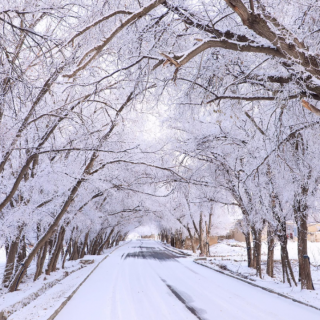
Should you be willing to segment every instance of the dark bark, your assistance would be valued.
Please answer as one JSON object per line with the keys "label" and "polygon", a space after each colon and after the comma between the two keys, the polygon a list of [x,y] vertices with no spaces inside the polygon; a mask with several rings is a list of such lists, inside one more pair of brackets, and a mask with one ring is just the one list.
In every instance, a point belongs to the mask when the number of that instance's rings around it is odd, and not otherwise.
{"label": "dark bark", "polygon": [[75,238],[73,241],[72,247],[71,245],[72,251],[69,259],[70,261],[74,260],[78,260],[79,258],[78,242]]}
{"label": "dark bark", "polygon": [[173,235],[171,234],[170,240],[171,238],[170,242],[172,247],[175,247],[175,239]]}
{"label": "dark bark", "polygon": [[26,253],[26,248],[25,235],[22,235],[20,239],[15,264],[15,272],[13,273],[16,273],[20,265],[26,257],[27,251]]}
{"label": "dark bark", "polygon": [[103,239],[100,233],[98,233],[98,234],[92,241],[92,243],[90,247],[90,255],[96,255],[101,244],[103,243]]}
{"label": "dark bark", "polygon": [[19,238],[18,238],[13,241],[10,244],[7,256],[5,268],[2,281],[4,287],[8,287],[9,284],[12,276],[13,276],[15,260],[18,249],[19,243]]}
{"label": "dark bark", "polygon": [[69,253],[70,255],[72,240],[72,234],[70,238],[71,239],[69,239],[67,247],[64,253],[64,255],[62,261],[62,267],[60,268],[64,269],[66,259],[68,255]]}
{"label": "dark bark", "polygon": [[49,256],[51,255],[56,239],[57,233],[56,235],[56,231],[55,229],[53,235],[49,238],[48,243],[48,252]]}
{"label": "dark bark", "polygon": [[308,215],[306,213],[298,212],[295,216],[296,221],[297,225],[298,235],[298,252],[299,268],[301,284],[301,289],[314,290],[311,274],[310,264],[308,255],[307,244],[307,236],[308,230],[307,219]]}
{"label": "dark bark", "polygon": [[251,242],[250,240],[251,236],[250,231],[248,231],[244,233],[245,237],[246,244],[247,250],[247,259],[248,267],[252,267],[252,251]]}
{"label": "dark bark", "polygon": [[252,227],[253,245],[253,268],[255,268],[259,277],[262,278],[261,265],[261,240],[262,232],[261,230],[254,227]]}
{"label": "dark bark", "polygon": [[100,246],[97,251],[98,256],[99,255],[101,254],[103,249],[104,249],[105,245],[108,245],[110,241],[110,239],[114,232],[115,228],[112,228],[112,229],[105,240]]}
{"label": "dark bark", "polygon": [[63,248],[63,242],[65,233],[65,229],[62,225],[59,230],[58,237],[57,235],[56,241],[49,260],[46,271],[45,270],[46,275],[50,275],[50,273],[56,271],[56,267],[58,259]]}
{"label": "dark bark", "polygon": [[207,257],[210,256],[210,245],[209,241],[210,242],[211,226],[212,213],[209,214],[209,219],[208,224],[206,221],[206,255]]}
{"label": "dark bark", "polygon": [[190,238],[191,244],[191,246],[193,253],[196,253],[196,249],[194,241],[194,238],[189,226],[187,226],[187,230]]}
{"label": "dark bark", "polygon": [[120,233],[116,238],[115,243],[116,246],[118,246],[120,241],[121,241],[122,237]]}
{"label": "dark bark", "polygon": [[204,256],[206,255],[204,243],[203,230],[203,214],[201,211],[200,215],[199,224],[199,242],[200,256]]}
{"label": "dark bark", "polygon": [[274,275],[274,254],[275,240],[275,236],[274,231],[271,225],[269,223],[268,227],[267,236],[268,247],[267,262],[267,269],[266,271],[268,276],[272,277],[273,279]]}
{"label": "dark bark", "polygon": [[79,258],[82,259],[84,257],[86,248],[88,243],[89,233],[89,231],[88,231],[85,236],[84,241],[82,245],[82,247]]}
{"label": "dark bark", "polygon": [[40,251],[37,260],[37,266],[36,271],[34,276],[34,280],[35,282],[42,273],[43,268],[46,258],[48,245],[48,241],[46,241],[44,245]]}
{"label": "dark bark", "polygon": [[[275,46],[280,53],[284,55],[287,60],[300,65],[304,67],[305,71],[319,79],[320,75],[320,72],[318,60],[316,56],[308,52],[307,48],[303,42],[301,42],[296,38],[292,38],[290,31],[285,28],[282,24],[277,21],[275,17],[270,15],[262,6],[263,14],[250,12],[248,10],[241,0],[225,0],[226,2],[235,13],[239,15],[244,25],[261,37],[269,41]],[[313,91],[319,94],[318,88],[314,88]]]}
{"label": "dark bark", "polygon": [[278,232],[277,234],[280,245],[281,251],[281,259],[282,269],[283,281],[285,284],[286,280],[286,278],[290,286],[291,286],[291,279],[296,286],[298,286],[297,285],[290,261],[288,252],[287,247],[286,223],[285,219],[281,221],[279,217],[278,218]]}
{"label": "dark bark", "polygon": [[166,238],[166,243],[169,244],[170,242],[170,237],[167,231],[165,236]]}

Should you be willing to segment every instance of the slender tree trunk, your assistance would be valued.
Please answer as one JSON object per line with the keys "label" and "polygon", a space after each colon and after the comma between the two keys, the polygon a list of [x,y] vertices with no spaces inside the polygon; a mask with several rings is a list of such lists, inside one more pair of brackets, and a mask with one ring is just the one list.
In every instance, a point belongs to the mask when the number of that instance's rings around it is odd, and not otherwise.
{"label": "slender tree trunk", "polygon": [[13,273],[16,273],[20,265],[26,257],[26,248],[25,235],[21,236],[19,244],[19,245],[16,257],[15,266],[15,272]]}
{"label": "slender tree trunk", "polygon": [[120,241],[121,241],[121,234],[120,234],[116,237],[115,244],[117,246],[118,246]]}
{"label": "slender tree trunk", "polygon": [[175,247],[175,239],[173,234],[171,234],[171,238],[170,242],[172,247]]}
{"label": "slender tree trunk", "polygon": [[78,260],[79,258],[78,246],[78,242],[75,238],[73,241],[72,250],[72,252],[69,259],[70,261],[74,260]]}
{"label": "slender tree trunk", "polygon": [[93,239],[92,244],[90,250],[90,255],[96,255],[97,252],[101,242],[102,242],[101,239],[101,235],[99,234]]}
{"label": "slender tree trunk", "polygon": [[180,248],[180,240],[178,232],[176,230],[175,236],[174,234],[175,244],[176,248]]}
{"label": "slender tree trunk", "polygon": [[212,213],[209,214],[209,220],[207,225],[207,221],[206,224],[206,253],[207,257],[210,256],[210,241],[211,227],[211,223]]}
{"label": "slender tree trunk", "polygon": [[199,242],[200,256],[204,256],[206,255],[205,252],[203,232],[203,214],[201,211],[200,215],[199,224]]}
{"label": "slender tree trunk", "polygon": [[287,281],[291,287],[291,279],[296,286],[298,286],[297,285],[293,271],[291,265],[287,248],[287,244],[286,225],[286,221],[284,220],[280,221],[280,218],[278,218],[278,239],[280,244],[281,252],[281,253],[282,275],[284,284]]}
{"label": "slender tree trunk", "polygon": [[275,240],[275,236],[273,228],[269,222],[268,226],[267,237],[268,246],[267,263],[267,275],[273,278],[274,276],[274,254]]}
{"label": "slender tree trunk", "polygon": [[253,260],[253,265],[257,272],[257,275],[261,278],[262,278],[261,265],[261,241],[262,231],[259,229],[254,228],[256,227],[252,227],[253,241],[254,245]]}
{"label": "slender tree trunk", "polygon": [[167,231],[166,234],[166,243],[169,244],[170,242],[170,237]]}
{"label": "slender tree trunk", "polygon": [[3,287],[8,287],[8,286],[13,275],[14,269],[15,260],[19,244],[19,238],[18,238],[13,241],[10,244],[7,256],[6,263],[3,276],[2,283],[5,286]]}
{"label": "slender tree trunk", "polygon": [[285,260],[288,271],[288,276],[290,273],[290,276],[295,285],[296,286],[297,286],[297,282],[296,282],[295,278],[291,264],[289,257],[287,246],[287,244],[282,248],[284,252],[283,251],[283,256]]}
{"label": "slender tree trunk", "polygon": [[103,239],[101,235],[98,235],[96,241],[94,243],[92,250],[91,255],[96,255],[98,251],[100,246],[103,242]]}
{"label": "slender tree trunk", "polygon": [[244,233],[245,237],[246,244],[247,250],[247,257],[248,267],[253,267],[252,264],[252,255],[251,238],[250,240],[251,236],[250,231],[248,231]]}
{"label": "slender tree trunk", "polygon": [[48,246],[48,241],[46,241],[42,249],[40,250],[37,261],[37,266],[36,271],[34,276],[34,280],[35,282],[42,273],[43,268],[46,258]]}
{"label": "slender tree trunk", "polygon": [[187,230],[190,238],[191,244],[191,246],[193,253],[196,253],[196,249],[194,241],[194,238],[191,231],[189,226],[187,226]]}
{"label": "slender tree trunk", "polygon": [[298,248],[299,266],[301,281],[301,289],[314,290],[311,274],[310,263],[308,255],[307,244],[307,238],[308,228],[307,221],[308,215],[305,213],[299,212],[296,215],[296,221],[298,228]]}
{"label": "slender tree trunk", "polygon": [[[39,274],[40,262],[43,250],[43,248],[42,248],[38,251],[37,255],[36,270],[35,272],[33,281],[36,281],[39,276]],[[42,270],[41,271],[42,273]]]}
{"label": "slender tree trunk", "polygon": [[53,252],[50,259],[46,270],[46,274],[50,276],[50,272],[52,272],[56,271],[56,267],[57,265],[58,259],[63,248],[63,244],[65,232],[66,231],[64,227],[62,226],[61,226],[58,234],[56,242],[54,247]]}
{"label": "slender tree trunk", "polygon": [[48,243],[48,253],[50,257],[52,255],[52,251],[54,246],[56,242],[57,234],[56,230],[54,230],[53,235],[49,238]]}
{"label": "slender tree trunk", "polygon": [[116,234],[116,235],[113,236],[110,244],[110,247],[114,247],[119,233],[119,230]]}
{"label": "slender tree trunk", "polygon": [[60,240],[62,233],[62,229],[63,231],[64,227],[60,227],[59,231],[57,236],[55,236],[55,241],[53,244],[50,238],[49,243],[49,256],[50,256],[45,273],[46,275],[50,275],[50,274],[52,270],[53,263],[60,247]]}
{"label": "slender tree trunk", "polygon": [[179,230],[178,229],[175,233],[175,243],[177,248],[182,249],[182,232]]}
{"label": "slender tree trunk", "polygon": [[80,255],[80,259],[82,259],[83,258],[85,254],[85,250],[88,243],[89,233],[89,231],[88,231],[85,236],[85,237],[82,247]]}
{"label": "slender tree trunk", "polygon": [[61,268],[64,269],[66,259],[68,254],[70,254],[72,241],[72,233],[71,236],[68,242],[68,244],[65,251],[62,261],[62,265]]}
{"label": "slender tree trunk", "polygon": [[105,241],[102,243],[97,251],[97,253],[99,256],[102,252],[106,244],[108,244],[112,235],[113,235],[115,228],[112,228],[112,229],[109,233]]}

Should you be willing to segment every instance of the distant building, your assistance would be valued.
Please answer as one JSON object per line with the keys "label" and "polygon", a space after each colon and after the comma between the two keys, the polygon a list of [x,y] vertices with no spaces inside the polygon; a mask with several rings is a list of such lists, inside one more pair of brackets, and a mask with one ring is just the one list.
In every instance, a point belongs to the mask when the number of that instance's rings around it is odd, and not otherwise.
{"label": "distant building", "polygon": [[[313,242],[320,242],[320,223],[309,223],[308,226],[308,241]],[[219,236],[219,240],[226,239],[233,239],[240,242],[245,242],[245,237],[241,230],[236,226],[231,230],[224,236]],[[297,227],[294,221],[290,220],[286,222],[287,230],[287,238],[293,240],[293,241],[297,241]],[[266,241],[267,239],[267,228],[266,226],[263,230],[262,235],[262,241]],[[251,240],[252,242],[252,237]]]}
{"label": "distant building", "polygon": [[[308,236],[307,234],[308,241],[313,242],[320,242],[320,223],[312,222],[314,223],[308,223]],[[293,239],[291,240],[297,241],[297,226],[294,221],[290,220],[291,221],[287,221],[287,235],[288,239]]]}

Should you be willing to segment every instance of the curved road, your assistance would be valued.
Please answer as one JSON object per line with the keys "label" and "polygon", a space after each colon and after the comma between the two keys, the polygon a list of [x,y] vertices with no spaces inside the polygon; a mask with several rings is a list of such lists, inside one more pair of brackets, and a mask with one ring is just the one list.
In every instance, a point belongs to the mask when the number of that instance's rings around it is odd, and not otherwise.
{"label": "curved road", "polygon": [[127,243],[118,249],[107,258],[87,280],[55,319],[58,320],[190,320],[251,319],[273,319],[307,320],[320,319],[320,311],[307,307],[254,287],[232,278],[228,277],[196,264],[190,259],[178,256],[165,249],[158,241],[138,240]]}

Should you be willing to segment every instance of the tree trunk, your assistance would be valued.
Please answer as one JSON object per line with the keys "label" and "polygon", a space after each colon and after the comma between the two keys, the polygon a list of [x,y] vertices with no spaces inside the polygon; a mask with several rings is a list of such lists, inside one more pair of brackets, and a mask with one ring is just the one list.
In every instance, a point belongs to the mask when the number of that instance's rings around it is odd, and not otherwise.
{"label": "tree trunk", "polygon": [[2,283],[5,286],[3,287],[8,287],[11,279],[13,275],[15,261],[16,255],[18,249],[19,243],[19,238],[17,238],[17,239],[11,242],[9,248],[7,256],[6,263],[3,276]]}
{"label": "tree trunk", "polygon": [[92,240],[92,243],[90,247],[90,255],[96,255],[98,251],[100,246],[103,242],[103,238],[101,234],[99,232],[96,237]]}
{"label": "tree trunk", "polygon": [[170,243],[172,247],[175,247],[175,239],[173,235],[171,233],[171,238]]}
{"label": "tree trunk", "polygon": [[62,261],[62,263],[61,268],[64,269],[66,259],[68,254],[70,254],[71,248],[72,238],[72,234],[68,242],[68,244],[65,251]]}
{"label": "tree trunk", "polygon": [[78,242],[77,240],[73,240],[72,251],[71,255],[70,256],[69,261],[78,260],[79,258],[78,246]]}
{"label": "tree trunk", "polygon": [[55,243],[56,241],[57,234],[56,230],[54,230],[53,235],[49,238],[48,243],[48,255],[50,256],[52,255],[52,251]]}
{"label": "tree trunk", "polygon": [[56,267],[58,259],[60,255],[60,253],[63,248],[63,243],[65,232],[66,231],[64,227],[62,225],[59,230],[59,232],[49,261],[47,267],[46,272],[45,270],[46,275],[50,275],[50,273],[56,271]]}
{"label": "tree trunk", "polygon": [[251,238],[250,235],[251,237],[250,231],[244,233],[245,237],[246,244],[247,250],[247,257],[248,267],[252,267],[252,250],[250,238]]}
{"label": "tree trunk", "polygon": [[307,245],[307,239],[308,227],[307,222],[308,214],[300,212],[294,216],[296,216],[296,220],[298,232],[298,250],[299,266],[301,281],[301,289],[314,290],[311,274],[310,265],[308,254]]}
{"label": "tree trunk", "polygon": [[103,249],[104,249],[105,245],[109,243],[111,237],[114,232],[115,228],[112,228],[112,229],[108,235],[105,241],[102,243],[97,251],[98,256],[99,255],[101,254]]}
{"label": "tree trunk", "polygon": [[170,242],[170,238],[168,232],[166,232],[166,243],[169,244]]}
{"label": "tree trunk", "polygon": [[206,256],[205,251],[203,232],[203,214],[201,211],[200,215],[199,224],[199,242],[200,256],[205,256],[205,254]]}
{"label": "tree trunk", "polygon": [[25,235],[23,235],[20,239],[15,264],[15,274],[18,270],[19,266],[23,261],[26,257],[26,248]]}
{"label": "tree trunk", "polygon": [[178,229],[175,233],[175,240],[176,248],[181,249],[182,249],[182,232],[179,230]]}
{"label": "tree trunk", "polygon": [[118,246],[120,241],[121,241],[121,234],[120,234],[116,237],[115,244],[117,246]]}
{"label": "tree trunk", "polygon": [[274,276],[274,257],[275,237],[273,228],[270,223],[268,226],[267,237],[268,246],[267,263],[267,275],[273,278]]}
{"label": "tree trunk", "polygon": [[90,231],[88,231],[85,236],[85,237],[82,247],[80,254],[80,259],[82,259],[83,258],[85,254],[85,250],[88,242],[89,232]]}
{"label": "tree trunk", "polygon": [[283,283],[286,283],[286,278],[290,286],[291,286],[291,280],[293,281],[296,286],[297,286],[297,284],[292,268],[287,248],[287,243],[286,226],[286,222],[283,218],[282,222],[278,216],[278,234],[277,234],[281,249],[281,259],[282,269]]}
{"label": "tree trunk", "polygon": [[254,252],[253,253],[253,267],[256,269],[258,277],[262,278],[261,265],[261,241],[262,231],[259,229],[254,228],[256,227],[252,227],[253,243]]}
{"label": "tree trunk", "polygon": [[210,241],[211,227],[211,223],[212,213],[210,213],[209,216],[209,220],[208,225],[206,221],[206,244],[207,248],[206,249],[206,254],[208,258],[210,255]]}
{"label": "tree trunk", "polygon": [[43,268],[46,258],[48,245],[48,241],[46,241],[42,249],[40,250],[37,261],[37,266],[36,271],[34,276],[34,280],[35,282],[42,273]]}
{"label": "tree trunk", "polygon": [[189,226],[187,226],[187,230],[190,238],[191,244],[191,246],[193,253],[196,253],[196,249],[194,241],[194,238],[190,229]]}

